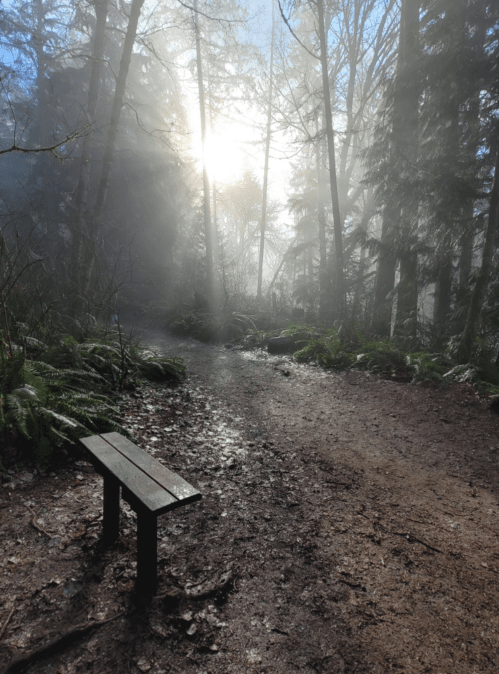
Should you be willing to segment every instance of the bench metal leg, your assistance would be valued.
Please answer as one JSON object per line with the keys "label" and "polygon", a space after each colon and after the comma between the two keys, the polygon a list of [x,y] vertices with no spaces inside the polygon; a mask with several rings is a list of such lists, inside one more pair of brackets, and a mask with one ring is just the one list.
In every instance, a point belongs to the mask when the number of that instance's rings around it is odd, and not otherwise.
{"label": "bench metal leg", "polygon": [[120,486],[118,480],[110,476],[104,476],[104,482],[103,527],[103,537],[105,545],[113,542],[118,538],[119,532],[119,517],[120,513],[119,500],[119,492]]}
{"label": "bench metal leg", "polygon": [[137,590],[140,594],[154,595],[157,589],[157,515],[138,510],[137,515],[137,582],[136,586]]}

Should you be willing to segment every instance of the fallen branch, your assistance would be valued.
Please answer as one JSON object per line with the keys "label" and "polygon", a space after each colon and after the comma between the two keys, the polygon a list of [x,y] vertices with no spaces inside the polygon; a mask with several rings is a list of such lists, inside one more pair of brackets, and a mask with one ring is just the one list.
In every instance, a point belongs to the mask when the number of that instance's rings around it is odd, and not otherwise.
{"label": "fallen branch", "polygon": [[208,581],[203,581],[186,589],[182,589],[174,588],[165,594],[157,595],[152,599],[159,600],[176,598],[191,599],[203,599],[219,593],[228,591],[233,584],[235,579],[234,573],[230,569],[219,577]]}
{"label": "fallen branch", "polygon": [[234,578],[234,574],[231,570],[227,570],[219,579],[196,586],[186,591],[187,597],[194,599],[200,599],[209,597],[220,592],[224,592],[228,590],[233,582]]}
{"label": "fallen branch", "polygon": [[123,616],[126,612],[121,612],[111,618],[101,621],[93,621],[89,623],[80,624],[68,630],[63,634],[53,639],[46,644],[26,654],[13,659],[0,673],[1,674],[15,674],[21,671],[29,665],[42,658],[55,654],[67,646],[74,641],[88,634],[95,629],[99,628]]}
{"label": "fallen branch", "polygon": [[53,538],[54,536],[39,526],[36,522],[36,513],[28,506],[26,506],[33,516],[33,517],[30,523],[37,531],[43,534],[49,538]]}
{"label": "fallen branch", "polygon": [[409,542],[414,541],[419,543],[431,550],[440,554],[445,554],[444,552],[432,546],[411,534],[409,532],[405,533],[396,532],[390,531],[382,527],[385,533],[394,535],[402,537],[409,541]]}
{"label": "fallen branch", "polygon": [[0,631],[0,640],[1,640],[8,624],[13,614],[15,609],[15,605],[13,605],[6,620],[3,625],[1,630]]}

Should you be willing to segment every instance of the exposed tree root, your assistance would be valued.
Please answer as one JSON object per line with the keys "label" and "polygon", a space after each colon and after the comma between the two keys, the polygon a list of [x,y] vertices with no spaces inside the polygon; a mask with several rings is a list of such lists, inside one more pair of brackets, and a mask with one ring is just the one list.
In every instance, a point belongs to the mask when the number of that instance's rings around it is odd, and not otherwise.
{"label": "exposed tree root", "polygon": [[78,639],[85,636],[94,630],[103,626],[123,616],[126,612],[121,612],[111,618],[101,621],[94,621],[87,623],[77,625],[51,640],[46,644],[28,653],[13,659],[5,668],[1,670],[0,674],[16,674],[21,672],[28,666],[40,659],[57,653]]}

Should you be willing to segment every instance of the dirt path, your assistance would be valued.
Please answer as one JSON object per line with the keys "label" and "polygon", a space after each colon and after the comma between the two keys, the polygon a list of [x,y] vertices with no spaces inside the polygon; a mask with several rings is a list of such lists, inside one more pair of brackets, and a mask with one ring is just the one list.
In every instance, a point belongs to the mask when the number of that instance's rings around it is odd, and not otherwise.
{"label": "dirt path", "polygon": [[124,508],[121,539],[114,549],[102,550],[98,543],[101,485],[85,461],[49,477],[19,475],[3,485],[0,506],[1,581],[0,632],[5,623],[0,660],[31,651],[74,625],[117,618],[29,666],[28,672],[132,672],[204,674],[284,673],[357,674],[386,673],[480,674],[499,671],[499,663],[498,420],[466,385],[442,391],[386,381],[361,373],[333,374],[260,354],[242,354],[193,342],[166,343],[165,338],[149,336],[158,348],[181,354],[188,365],[189,381],[176,391],[148,389],[127,399],[125,418],[144,447],[203,491],[203,501],[161,518],[159,527],[160,595],[148,608],[135,607],[132,600],[135,552],[135,514]]}

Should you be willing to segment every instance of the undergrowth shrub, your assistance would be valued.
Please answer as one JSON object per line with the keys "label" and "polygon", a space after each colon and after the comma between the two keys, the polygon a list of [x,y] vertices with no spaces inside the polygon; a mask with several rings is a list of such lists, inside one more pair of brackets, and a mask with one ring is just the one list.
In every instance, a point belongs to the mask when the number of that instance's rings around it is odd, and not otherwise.
{"label": "undergrowth shrub", "polygon": [[410,369],[407,360],[407,355],[397,344],[392,341],[387,339],[381,340],[367,340],[360,338],[353,367],[365,370],[386,376],[396,376],[403,377],[407,376]]}
{"label": "undergrowth shrub", "polygon": [[252,333],[260,333],[268,335],[288,327],[290,319],[271,311],[260,308],[255,301],[251,302],[249,298],[240,299],[236,302],[233,297],[220,311],[210,311],[206,300],[198,296],[191,302],[177,307],[166,314],[164,322],[165,327],[175,334],[189,337],[207,342],[219,342],[245,339]]}
{"label": "undergrowth shrub", "polygon": [[256,329],[256,326],[251,316],[246,315],[233,311],[223,311],[215,313],[205,312],[196,312],[192,311],[180,315],[168,324],[168,328],[175,334],[182,336],[188,336],[206,342],[221,342],[238,339],[242,337],[251,329]]}
{"label": "undergrowth shrub", "polygon": [[28,360],[22,353],[7,359],[4,352],[2,361],[0,435],[8,435],[17,442],[17,448],[31,455],[38,462],[45,462],[53,451],[61,448],[67,443],[75,443],[80,437],[94,433],[112,431],[126,432],[115,420],[119,411],[109,397],[98,390],[105,388],[105,381],[98,373],[81,370],[57,368],[45,362]]}
{"label": "undergrowth shrub", "polygon": [[[11,349],[4,340],[0,340],[0,438],[11,453],[20,452],[38,462],[46,462],[53,452],[87,435],[115,431],[128,435],[127,431],[116,421],[119,413],[117,395],[127,384],[142,378],[163,382],[180,381],[185,375],[185,367],[180,359],[160,356],[150,351],[144,351],[117,330],[106,333],[100,342],[93,338],[80,343],[72,336],[64,335],[53,339],[49,347],[40,340],[28,336],[22,337],[22,345],[13,344]],[[8,461],[9,457],[0,449],[0,460]]]}
{"label": "undergrowth shrub", "polygon": [[347,353],[344,349],[337,332],[335,329],[330,329],[323,335],[308,340],[304,339],[305,345],[294,353],[294,358],[300,362],[314,362],[325,368],[330,369],[340,370],[344,369],[352,364],[352,354]]}
{"label": "undergrowth shrub", "polygon": [[363,336],[357,332],[352,334],[349,339],[342,338],[337,329],[310,328],[310,326],[292,325],[285,330],[268,333],[253,330],[249,332],[243,343],[247,347],[264,347],[270,337],[286,335],[296,337],[301,347],[294,352],[293,357],[299,362],[314,363],[326,369],[342,370],[350,368],[364,370],[400,381],[406,381],[415,384],[421,382],[432,382],[446,387],[451,382],[471,382],[477,389],[499,396],[499,369],[494,356],[494,350],[481,339],[476,340],[472,361],[464,365],[456,365],[456,345],[451,341],[445,352],[416,351],[412,352],[399,341],[388,339],[375,339]]}

